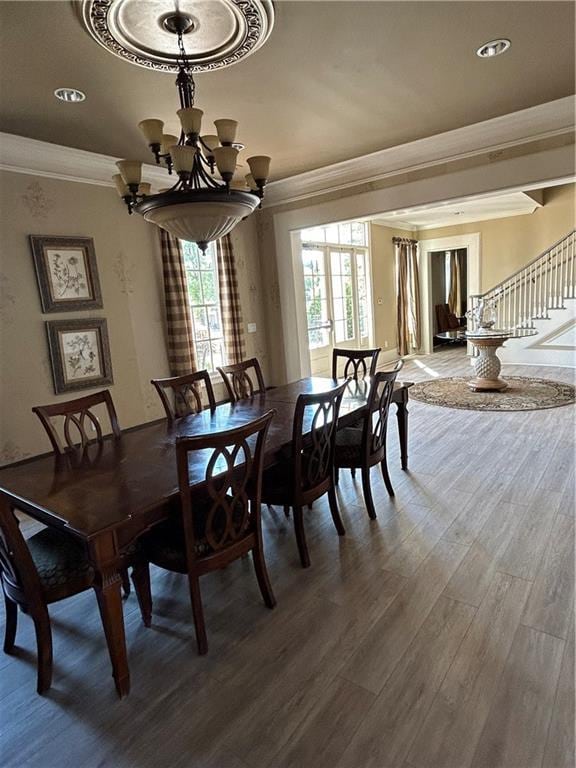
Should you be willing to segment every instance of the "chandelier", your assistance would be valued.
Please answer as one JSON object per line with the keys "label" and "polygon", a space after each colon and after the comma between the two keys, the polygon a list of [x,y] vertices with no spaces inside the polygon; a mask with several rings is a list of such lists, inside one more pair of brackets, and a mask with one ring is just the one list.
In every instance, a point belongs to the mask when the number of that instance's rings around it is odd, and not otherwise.
{"label": "chandelier", "polygon": [[269,173],[270,158],[266,156],[253,156],[246,159],[251,172],[245,176],[246,187],[241,189],[233,181],[241,144],[236,143],[237,121],[229,119],[215,120],[216,134],[201,135],[203,111],[194,106],[195,87],[190,60],[185,51],[183,36],[194,28],[194,19],[186,13],[177,10],[163,18],[163,28],[177,37],[178,48],[176,84],[181,108],[177,112],[181,127],[180,136],[165,134],[163,120],[147,119],[140,122],[139,126],[158,165],[163,165],[170,176],[177,177],[173,186],[156,194],[151,194],[151,185],[142,182],[142,162],[134,160],[121,160],[116,163],[119,171],[113,178],[117,191],[126,204],[129,213],[135,212],[178,238],[194,242],[204,251],[209,243],[224,236],[260,205]]}

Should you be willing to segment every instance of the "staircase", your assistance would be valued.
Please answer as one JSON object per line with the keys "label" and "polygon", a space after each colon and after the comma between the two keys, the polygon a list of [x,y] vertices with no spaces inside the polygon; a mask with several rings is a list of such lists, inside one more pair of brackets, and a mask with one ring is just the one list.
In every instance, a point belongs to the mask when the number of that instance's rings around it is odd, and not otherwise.
{"label": "staircase", "polygon": [[576,230],[572,231],[518,271],[485,293],[470,297],[472,309],[482,300],[493,302],[496,312],[496,328],[532,329],[537,331],[539,335],[508,341],[499,354],[503,363],[574,366],[576,362],[576,279],[575,271],[576,250]]}

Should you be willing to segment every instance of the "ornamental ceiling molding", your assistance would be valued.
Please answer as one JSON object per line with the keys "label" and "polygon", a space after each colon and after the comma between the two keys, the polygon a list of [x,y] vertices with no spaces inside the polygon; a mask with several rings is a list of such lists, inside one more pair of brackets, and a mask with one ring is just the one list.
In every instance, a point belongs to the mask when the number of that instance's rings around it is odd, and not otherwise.
{"label": "ornamental ceiling molding", "polygon": [[[175,3],[171,0],[144,4],[141,0],[83,0],[80,4],[74,2],[74,7],[83,26],[97,43],[113,54],[127,62],[151,70],[178,73],[177,50],[174,45],[174,36],[163,27],[164,19],[175,12]],[[193,21],[191,30],[185,33],[190,67],[193,72],[211,71],[233,65],[255,52],[267,41],[274,24],[274,9],[271,0],[179,0],[178,10],[189,14]]]}
{"label": "ornamental ceiling molding", "polygon": [[[267,184],[267,193],[263,208],[321,195],[376,180],[402,175],[409,172],[536,141],[574,133],[576,97],[568,97],[514,113],[426,138]],[[117,171],[115,164],[117,158],[0,132],[0,169],[12,172],[112,187],[111,175]],[[155,188],[164,187],[166,182],[165,171],[157,166],[143,164],[143,181],[151,183]]]}

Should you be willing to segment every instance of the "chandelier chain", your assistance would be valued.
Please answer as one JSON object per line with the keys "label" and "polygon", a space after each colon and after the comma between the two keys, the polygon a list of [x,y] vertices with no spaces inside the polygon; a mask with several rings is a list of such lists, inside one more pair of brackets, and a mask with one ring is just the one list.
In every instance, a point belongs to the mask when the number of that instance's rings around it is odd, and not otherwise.
{"label": "chandelier chain", "polygon": [[195,84],[190,66],[189,60],[186,53],[184,45],[182,32],[179,31],[177,35],[179,53],[177,57],[177,61],[179,68],[179,72],[176,80],[176,84],[178,88],[180,103],[182,108],[192,107],[194,105],[195,91]]}

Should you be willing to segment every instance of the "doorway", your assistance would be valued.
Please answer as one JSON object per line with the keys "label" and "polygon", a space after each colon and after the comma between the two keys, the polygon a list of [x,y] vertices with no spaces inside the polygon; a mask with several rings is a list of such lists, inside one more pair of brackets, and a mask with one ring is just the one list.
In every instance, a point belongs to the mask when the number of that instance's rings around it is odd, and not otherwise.
{"label": "doorway", "polygon": [[433,353],[436,317],[435,307],[437,303],[432,286],[432,274],[433,254],[460,251],[464,250],[466,254],[466,274],[465,287],[460,288],[464,295],[461,297],[462,311],[470,308],[470,296],[480,293],[481,282],[480,267],[480,233],[475,233],[420,241],[418,247],[419,254],[420,292],[421,296],[422,352],[428,354]]}
{"label": "doorway", "polygon": [[430,256],[430,275],[431,303],[434,309],[433,318],[433,340],[434,348],[443,343],[438,337],[438,333],[456,330],[465,326],[465,316],[467,304],[467,248],[457,248],[451,250],[431,251]]}
{"label": "doorway", "polygon": [[[372,330],[369,251],[368,247],[366,225],[362,221],[350,224],[339,224],[307,230],[301,232],[301,254],[311,375],[322,376],[331,376],[332,351],[335,347],[360,349],[371,347]],[[353,239],[356,243],[346,243]]]}

